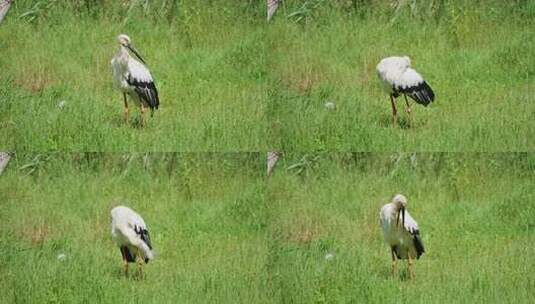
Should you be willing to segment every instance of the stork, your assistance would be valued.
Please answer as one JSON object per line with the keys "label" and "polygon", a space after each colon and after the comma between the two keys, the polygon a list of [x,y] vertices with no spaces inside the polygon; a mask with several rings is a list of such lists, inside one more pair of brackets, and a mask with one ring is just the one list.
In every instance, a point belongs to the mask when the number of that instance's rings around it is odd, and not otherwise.
{"label": "stork", "polygon": [[391,202],[382,207],[380,213],[380,222],[386,244],[390,246],[392,261],[392,275],[395,275],[397,259],[407,259],[410,277],[414,279],[414,273],[412,267],[414,258],[419,259],[424,252],[424,247],[420,236],[417,222],[412,218],[406,209],[407,205],[407,200],[405,196],[401,194],[397,194],[392,198]]}
{"label": "stork", "polygon": [[138,268],[138,273],[142,275],[142,263],[147,263],[154,258],[149,233],[145,223],[141,216],[128,207],[120,206],[111,209],[111,235],[112,239],[120,249],[123,261],[125,275],[128,275],[128,263],[132,263],[137,262]]}
{"label": "stork", "polygon": [[395,128],[397,124],[397,119],[396,98],[403,94],[405,100],[409,126],[411,126],[411,108],[407,99],[407,95],[419,104],[426,106],[434,101],[435,95],[432,89],[418,72],[411,68],[411,61],[409,57],[405,56],[403,57],[389,57],[381,60],[377,66],[376,69],[383,88],[390,95],[393,117],[393,124]]}
{"label": "stork", "polygon": [[[111,61],[115,86],[123,92],[124,105],[125,123],[128,123],[129,113],[127,98],[127,93],[136,105],[140,105],[141,115],[140,124],[144,126],[144,116],[145,108],[150,108],[152,117],[154,110],[158,109],[159,103],[158,93],[150,72],[145,66],[145,62],[142,58],[137,50],[131,44],[130,39],[126,34],[122,34],[117,37],[119,44],[119,50]],[[129,50],[141,61],[141,63],[130,55]]]}

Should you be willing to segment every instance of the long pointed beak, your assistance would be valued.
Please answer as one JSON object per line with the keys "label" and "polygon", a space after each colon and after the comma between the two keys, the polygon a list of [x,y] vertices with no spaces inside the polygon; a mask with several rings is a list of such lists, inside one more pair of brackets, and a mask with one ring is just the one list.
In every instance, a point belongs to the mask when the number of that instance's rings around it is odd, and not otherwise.
{"label": "long pointed beak", "polygon": [[404,223],[405,221],[405,208],[401,208],[402,218],[402,227],[405,227]]}
{"label": "long pointed beak", "polygon": [[143,64],[147,64],[145,62],[139,53],[133,46],[129,44],[129,45],[125,46],[143,63]]}
{"label": "long pointed beak", "polygon": [[400,225],[399,224],[399,219],[401,215],[402,221],[402,227],[404,227],[405,215],[405,208],[401,207],[396,218],[396,226]]}

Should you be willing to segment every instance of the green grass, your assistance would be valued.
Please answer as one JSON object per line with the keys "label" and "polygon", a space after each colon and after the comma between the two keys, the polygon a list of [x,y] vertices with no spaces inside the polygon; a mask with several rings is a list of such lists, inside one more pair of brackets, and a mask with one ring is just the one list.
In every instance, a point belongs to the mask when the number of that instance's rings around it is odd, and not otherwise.
{"label": "green grass", "polygon": [[[270,24],[265,24],[265,1],[187,0],[122,1],[108,0],[38,1],[17,0],[0,28],[0,150],[16,151],[0,180],[0,303],[90,302],[191,303],[343,303],[532,302],[535,245],[535,158],[533,153],[511,153],[535,149],[534,96],[535,42],[531,34],[535,18],[535,1],[510,1],[410,0],[415,5],[394,11],[385,0],[285,0]],[[162,105],[143,129],[137,126],[139,111],[133,109],[129,125],[123,124],[122,95],[112,87],[110,61],[117,48],[116,35],[126,32],[146,59],[159,88]],[[389,99],[379,88],[374,66],[384,56],[408,55],[436,92],[437,99],[428,109],[414,104],[414,126],[407,129],[403,103],[399,102],[400,129],[391,128]],[[419,223],[427,253],[415,263],[416,281],[407,280],[406,263],[399,263],[399,277],[390,277],[390,254],[382,239],[378,218],[379,207],[398,191],[409,197],[409,210]],[[149,226],[157,257],[145,267],[145,278],[123,277],[120,253],[109,237],[109,211],[115,204],[125,204],[142,214]],[[265,179],[265,151],[284,151],[271,178]],[[334,101],[337,110],[325,110],[325,101]]]}
{"label": "green grass", "polygon": [[[535,128],[531,118],[535,115],[534,90],[535,45],[531,34],[535,17],[535,1],[486,1],[479,4],[456,0],[427,2],[414,0],[417,9],[402,8],[395,13],[386,1],[286,0],[270,24],[265,24],[263,1],[199,1],[133,1],[124,6],[118,0],[53,2],[23,0],[16,2],[0,28],[0,82],[0,148],[18,151],[171,151],[201,152],[208,151],[262,151],[269,149],[288,151],[457,151],[530,151],[534,149]],[[109,63],[117,48],[117,33],[128,33],[146,58],[160,91],[162,106],[144,129],[136,128],[139,112],[134,108],[130,125],[123,124],[122,95],[112,87]],[[426,108],[414,103],[414,125],[408,129],[403,101],[399,103],[401,129],[392,129],[389,99],[380,89],[374,68],[381,58],[392,55],[410,55],[415,68],[421,72],[436,92],[436,102]],[[325,101],[334,101],[338,109],[329,112],[324,106]],[[57,108],[65,100],[65,109]]]}
{"label": "green grass", "polygon": [[[419,11],[412,17],[407,8],[395,14],[381,1],[355,11],[338,3],[349,3],[349,1],[310,1],[288,1],[268,28],[269,76],[270,86],[268,110],[270,147],[284,151],[461,151],[530,151],[534,149],[535,124],[531,121],[535,111],[533,100],[535,67],[535,40],[531,39],[535,13],[534,1],[513,4],[504,2],[486,1],[480,4],[457,1],[443,1],[443,12],[434,15]],[[383,57],[406,54],[411,57],[413,67],[425,77],[436,93],[436,101],[427,108],[413,103],[414,126],[408,130],[403,98],[398,101],[398,113],[401,129],[393,129],[391,119],[392,112],[388,95],[381,91],[374,68]],[[305,10],[299,23],[285,17],[298,10],[302,2],[321,3],[317,8]],[[338,106],[335,111],[325,110],[325,101],[333,101]],[[421,9],[428,7],[430,1],[416,1]]]}
{"label": "green grass", "polygon": [[[171,302],[204,303],[210,302],[253,303],[268,302],[265,272],[267,245],[264,235],[267,217],[264,203],[265,183],[259,174],[262,161],[258,154],[161,154],[143,155],[95,154],[73,155],[57,154],[38,157],[31,155],[18,155],[11,163],[2,177],[0,188],[2,195],[0,219],[0,283],[3,287],[0,296],[0,303],[126,303],[133,302],[156,303]],[[134,275],[128,278],[123,277],[120,252],[110,239],[110,209],[118,203],[126,204],[141,214],[148,224],[156,254],[155,260],[144,267],[145,278],[141,280]],[[57,255],[66,254],[65,261],[58,260]],[[135,274],[135,265],[130,268]]]}
{"label": "green grass", "polygon": [[[19,154],[13,159],[1,177],[0,192],[3,196],[0,206],[0,269],[0,303],[88,302],[111,303],[123,302],[248,303],[379,303],[397,301],[412,303],[462,302],[529,303],[533,287],[535,210],[533,186],[535,163],[534,154],[426,154],[310,154],[286,153],[269,180],[264,179],[264,155],[243,153],[213,154]],[[389,250],[383,243],[377,215],[381,206],[396,192],[403,192],[409,198],[409,210],[419,223],[427,253],[415,265],[416,280],[406,279],[406,263],[399,263],[399,276],[391,278]],[[144,279],[123,276],[120,252],[110,239],[109,210],[120,201],[142,214],[150,229],[157,258],[146,266]],[[64,261],[56,259],[60,253],[67,255]],[[328,254],[334,255],[330,261],[324,257]]]}
{"label": "green grass", "polygon": [[[268,200],[273,214],[270,226],[270,260],[273,284],[282,303],[378,303],[391,302],[414,303],[530,303],[535,279],[532,273],[534,262],[535,197],[532,189],[534,178],[535,160],[532,155],[508,154],[424,154],[409,155],[365,154],[328,154],[304,157],[294,154],[288,155],[275,172],[268,186]],[[404,193],[408,198],[408,209],[419,224],[426,252],[421,259],[415,262],[416,281],[407,280],[406,261],[398,265],[399,274],[395,279],[390,276],[390,251],[383,242],[378,220],[379,209],[396,193]],[[335,255],[331,260],[326,259],[327,254]]]}
{"label": "green grass", "polygon": [[[265,73],[265,47],[263,41],[263,21],[253,17],[255,10],[247,10],[236,4],[227,5],[221,4],[208,8],[199,1],[189,1],[180,5],[178,16],[170,21],[159,16],[157,11],[145,13],[141,8],[134,9],[129,18],[120,16],[127,10],[119,8],[114,12],[93,17],[84,11],[78,13],[57,3],[30,22],[19,16],[33,6],[28,1],[16,1],[0,29],[0,80],[3,84],[0,88],[0,138],[0,148],[19,151],[257,151],[266,148],[266,130],[264,77]],[[110,63],[118,48],[116,37],[120,33],[127,33],[147,61],[160,93],[161,107],[142,129],[136,127],[140,109],[132,108],[130,125],[124,125],[122,93],[113,88]],[[62,110],[57,105],[63,100],[67,104]],[[113,3],[118,1],[111,1],[105,9],[111,10]]]}

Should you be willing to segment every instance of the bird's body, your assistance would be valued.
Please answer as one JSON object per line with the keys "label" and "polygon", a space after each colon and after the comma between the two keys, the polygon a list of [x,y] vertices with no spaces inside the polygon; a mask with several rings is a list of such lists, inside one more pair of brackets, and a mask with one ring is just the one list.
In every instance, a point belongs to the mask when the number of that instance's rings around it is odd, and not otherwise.
{"label": "bird's body", "polygon": [[158,94],[151,75],[148,69],[141,63],[130,56],[124,47],[121,47],[117,55],[113,58],[111,62],[113,69],[114,83],[123,93],[127,93],[138,106],[142,103],[147,108],[154,110],[158,108],[159,104]]}
{"label": "bird's body", "polygon": [[416,257],[417,259],[422,255],[424,251],[419,234],[418,226],[416,222],[406,210],[405,213],[405,223],[403,228],[399,223],[396,225],[398,211],[395,210],[395,207],[391,202],[382,207],[380,214],[381,224],[385,241],[389,246],[393,247],[398,259],[408,259],[408,253],[410,253],[411,257]]}
{"label": "bird's body", "polygon": [[425,252],[419,232],[418,224],[406,210],[406,199],[403,195],[397,194],[392,200],[392,202],[385,205],[381,208],[380,215],[380,222],[383,233],[385,243],[390,247],[392,255],[393,265],[393,273],[395,270],[395,265],[396,259],[405,259],[409,260],[409,270],[412,265],[412,259],[419,259],[421,255]]}
{"label": "bird's body", "polygon": [[[118,39],[120,44],[118,52],[111,61],[114,83],[117,88],[123,93],[125,110],[125,120],[128,120],[128,111],[127,94],[136,105],[140,107],[142,118],[141,122],[143,123],[143,115],[145,108],[151,108],[151,115],[154,110],[158,109],[159,105],[159,100],[158,93],[151,74],[144,64],[143,60],[137,51],[130,45],[130,39],[125,35],[119,35]],[[133,52],[142,62],[138,61],[130,55],[129,50]]]}
{"label": "bird's body", "polygon": [[434,92],[420,74],[411,68],[410,58],[406,56],[402,57],[389,57],[381,60],[376,68],[381,85],[384,91],[390,96],[393,110],[393,119],[394,127],[397,123],[397,111],[395,101],[396,98],[403,94],[405,98],[410,124],[410,117],[411,111],[410,106],[406,98],[408,96],[419,104],[426,106],[433,102],[435,97]]}
{"label": "bird's body", "polygon": [[125,273],[128,269],[128,263],[130,263],[138,261],[139,266],[143,262],[147,263],[154,258],[151,241],[147,226],[141,216],[129,208],[123,206],[119,206],[111,209],[111,233],[112,239],[120,249],[125,267]]}

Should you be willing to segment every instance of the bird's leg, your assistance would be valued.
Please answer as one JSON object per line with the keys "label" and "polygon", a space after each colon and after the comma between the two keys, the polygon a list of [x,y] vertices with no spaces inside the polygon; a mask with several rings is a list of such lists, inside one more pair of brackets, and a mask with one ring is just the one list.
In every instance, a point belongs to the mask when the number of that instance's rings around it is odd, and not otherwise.
{"label": "bird's leg", "polygon": [[393,246],[391,249],[392,261],[392,276],[395,276],[396,272],[396,255],[394,251],[394,250]]}
{"label": "bird's leg", "polygon": [[126,256],[125,250],[124,247],[121,247],[120,249],[121,251],[123,262],[125,276],[129,275],[128,274],[128,262]]}
{"label": "bird's leg", "polygon": [[138,273],[141,278],[143,274],[142,271],[142,266],[143,262],[140,251],[138,248],[137,257],[136,255],[137,267]]}
{"label": "bird's leg", "polygon": [[393,118],[393,126],[396,127],[397,125],[397,111],[395,103],[395,99],[393,95],[391,94],[390,96],[392,108]]}
{"label": "bird's leg", "polygon": [[141,105],[141,121],[140,119],[141,126],[144,126],[144,116],[145,108],[142,102]]}
{"label": "bird's leg", "polygon": [[129,116],[129,111],[128,106],[126,93],[123,93],[124,101],[124,111],[125,119],[125,123],[128,124]]}
{"label": "bird's leg", "polygon": [[408,119],[408,124],[410,128],[412,124],[411,112],[411,108],[406,96],[405,94],[404,96],[407,108],[405,109],[407,109]]}
{"label": "bird's leg", "polygon": [[128,262],[127,260],[123,258],[124,268],[124,272],[126,277],[128,274]]}
{"label": "bird's leg", "polygon": [[407,253],[408,257],[408,267],[410,279],[414,279],[414,273],[412,268],[413,264],[413,259],[411,257],[410,252]]}

